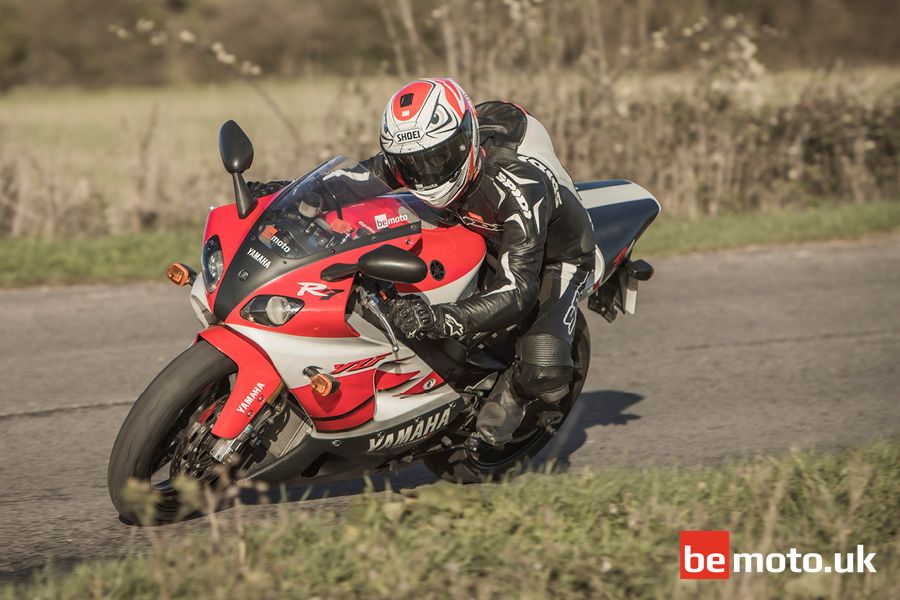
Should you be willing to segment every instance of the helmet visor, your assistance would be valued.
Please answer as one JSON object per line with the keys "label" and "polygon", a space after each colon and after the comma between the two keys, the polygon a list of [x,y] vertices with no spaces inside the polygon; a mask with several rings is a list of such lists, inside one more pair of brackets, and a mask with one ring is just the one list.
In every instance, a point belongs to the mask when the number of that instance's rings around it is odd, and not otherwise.
{"label": "helmet visor", "polygon": [[438,187],[454,179],[460,172],[469,156],[472,145],[472,132],[471,115],[467,113],[462,122],[458,131],[449,139],[434,147],[408,154],[400,154],[384,153],[389,166],[405,185],[418,191],[427,191]]}

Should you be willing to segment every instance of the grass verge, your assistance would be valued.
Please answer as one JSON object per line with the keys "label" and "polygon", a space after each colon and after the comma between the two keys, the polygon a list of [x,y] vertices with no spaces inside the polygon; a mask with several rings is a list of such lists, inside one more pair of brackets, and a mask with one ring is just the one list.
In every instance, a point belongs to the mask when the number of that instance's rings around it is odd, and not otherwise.
{"label": "grass verge", "polygon": [[[155,232],[133,235],[67,239],[0,239],[0,287],[13,287],[25,285],[118,282],[152,279],[162,280],[167,266],[174,261],[182,261],[199,268],[200,233],[196,230],[185,231]],[[687,220],[662,216],[641,239],[637,247],[639,254],[654,256],[729,248],[751,245],[831,239],[850,239],[873,233],[900,230],[900,202],[880,202],[855,205],[826,205],[799,211],[788,211],[770,214],[747,213]]]}
{"label": "grass verge", "polygon": [[[876,442],[859,449],[827,454],[794,453],[778,458],[760,458],[713,468],[662,468],[573,472],[556,475],[529,474],[501,484],[463,487],[441,482],[396,494],[369,493],[357,498],[353,510],[339,518],[329,513],[285,509],[267,523],[247,522],[239,508],[216,516],[212,533],[167,541],[150,531],[155,542],[149,554],[132,554],[120,560],[81,564],[68,574],[40,573],[30,583],[3,588],[0,597],[80,598],[207,597],[447,597],[451,598],[636,597],[834,597],[900,597],[900,513],[900,440]],[[730,529],[732,552],[819,552],[830,565],[834,552],[855,550],[857,543],[874,553],[875,574],[735,574],[727,581],[680,581],[678,562],[678,531]]]}

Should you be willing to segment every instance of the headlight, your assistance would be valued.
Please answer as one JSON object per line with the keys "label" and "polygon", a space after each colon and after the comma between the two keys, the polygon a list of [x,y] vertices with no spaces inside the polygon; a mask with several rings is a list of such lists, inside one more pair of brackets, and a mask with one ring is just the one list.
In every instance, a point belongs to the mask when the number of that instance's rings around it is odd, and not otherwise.
{"label": "headlight", "polygon": [[255,297],[242,308],[240,313],[243,318],[249,321],[272,327],[284,325],[303,308],[304,302],[298,299],[280,296],[272,296],[264,295]]}
{"label": "headlight", "polygon": [[224,272],[224,261],[218,236],[213,236],[205,243],[202,254],[202,267],[205,286],[208,293],[212,293],[218,284]]}

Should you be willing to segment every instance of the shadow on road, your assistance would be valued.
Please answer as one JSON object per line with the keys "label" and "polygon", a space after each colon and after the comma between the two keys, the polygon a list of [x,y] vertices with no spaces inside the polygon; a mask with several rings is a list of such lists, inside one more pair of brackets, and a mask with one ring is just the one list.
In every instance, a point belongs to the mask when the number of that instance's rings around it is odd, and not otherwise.
{"label": "shadow on road", "polygon": [[[597,426],[624,425],[641,417],[625,411],[644,398],[637,394],[622,391],[604,390],[583,393],[571,414],[558,434],[529,466],[533,469],[538,469],[552,463],[555,471],[568,469],[570,456],[586,443],[588,429]],[[358,478],[344,481],[326,482],[311,486],[298,486],[287,489],[285,498],[269,496],[269,501],[285,500],[289,503],[307,499],[334,498],[361,494],[368,487],[365,480]],[[421,463],[401,470],[398,474],[380,473],[370,477],[371,490],[382,491],[389,485],[392,490],[413,488],[438,481]],[[242,493],[242,501],[246,504],[258,503],[256,492]]]}
{"label": "shadow on road", "polygon": [[644,398],[640,395],[624,391],[604,390],[583,393],[563,426],[554,438],[532,463],[532,468],[540,467],[553,462],[555,470],[565,470],[570,466],[569,458],[587,442],[587,430],[596,426],[625,425],[633,420],[640,419],[639,415],[625,411]]}

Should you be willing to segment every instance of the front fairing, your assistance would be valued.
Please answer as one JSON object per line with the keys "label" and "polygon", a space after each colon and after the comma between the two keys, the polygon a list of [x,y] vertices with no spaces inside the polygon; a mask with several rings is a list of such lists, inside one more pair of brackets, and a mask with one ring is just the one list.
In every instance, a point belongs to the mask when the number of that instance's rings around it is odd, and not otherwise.
{"label": "front fairing", "polygon": [[[320,275],[322,269],[334,262],[353,263],[362,254],[379,244],[388,242],[409,250],[416,243],[421,229],[418,217],[397,197],[385,197],[391,190],[382,182],[355,162],[339,157],[327,162],[273,196],[260,199],[260,204],[247,219],[238,219],[233,205],[212,210],[208,221],[204,242],[214,235],[219,236],[226,267],[220,283],[207,297],[209,308],[219,321],[234,324],[258,326],[240,317],[240,309],[258,293],[298,297],[307,304],[296,317],[277,330],[286,333],[340,337],[353,334],[346,325],[344,315],[350,283],[334,286],[323,284]],[[302,217],[301,204],[314,198],[322,207],[321,215],[313,219]]]}

